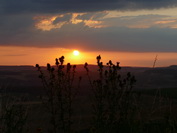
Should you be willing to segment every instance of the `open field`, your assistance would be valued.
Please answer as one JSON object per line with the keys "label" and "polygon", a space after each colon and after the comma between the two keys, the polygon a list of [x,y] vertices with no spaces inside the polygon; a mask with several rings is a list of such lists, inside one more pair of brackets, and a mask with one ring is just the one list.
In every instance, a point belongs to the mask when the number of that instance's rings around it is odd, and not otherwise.
{"label": "open field", "polygon": [[[177,77],[177,66],[172,67],[160,68],[151,69],[153,68],[141,68],[123,67],[120,71],[121,75],[125,77],[128,71],[135,75],[137,81],[133,88],[132,94],[136,99],[136,101],[131,102],[137,106],[136,107],[134,119],[135,123],[131,123],[128,128],[132,128],[132,132],[136,132],[157,133],[166,133],[173,130],[176,131],[175,123],[177,116],[176,117],[177,105]],[[27,119],[26,128],[29,133],[35,133],[38,128],[41,128],[44,133],[51,127],[50,122],[50,114],[47,110],[45,106],[42,102],[41,97],[45,97],[45,92],[42,85],[41,81],[38,77],[39,74],[35,67],[29,66],[22,67],[22,66],[9,67],[1,66],[0,69],[1,94],[5,93],[16,98],[15,104],[19,103],[27,107]],[[80,84],[80,87],[77,91],[77,95],[72,104],[73,111],[72,114],[73,115],[72,119],[73,123],[72,125],[72,129],[80,133],[85,133],[89,132],[92,127],[93,113],[93,93],[85,71],[82,65],[79,65],[76,70],[76,79],[80,76],[83,78]],[[98,70],[97,66],[89,66],[91,79],[96,79],[97,70]],[[131,132],[128,130],[126,131],[124,127],[126,123],[121,123],[119,129],[120,132]],[[47,68],[44,67],[41,69],[45,70]]]}

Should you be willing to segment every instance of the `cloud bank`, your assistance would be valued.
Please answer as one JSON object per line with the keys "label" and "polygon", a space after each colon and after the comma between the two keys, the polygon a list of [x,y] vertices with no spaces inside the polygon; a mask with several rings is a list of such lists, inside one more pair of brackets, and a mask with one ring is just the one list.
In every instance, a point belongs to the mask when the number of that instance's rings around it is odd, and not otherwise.
{"label": "cloud bank", "polygon": [[1,14],[7,13],[8,14],[28,13],[49,13],[68,12],[91,12],[95,11],[114,10],[130,10],[149,9],[168,8],[177,6],[177,1],[173,0],[0,0],[0,4],[1,4],[0,8]]}
{"label": "cloud bank", "polygon": [[154,51],[161,52],[177,52],[177,46],[175,46],[177,30],[177,16],[150,14],[131,16],[122,16],[118,14],[115,16],[110,17],[109,11],[115,11],[115,10],[124,12],[129,11],[129,12],[145,10],[172,8],[177,6],[177,1],[173,0],[0,0],[0,41],[0,46],[21,46],[44,47],[74,48],[96,51],[98,50],[111,51],[125,51],[150,52]]}

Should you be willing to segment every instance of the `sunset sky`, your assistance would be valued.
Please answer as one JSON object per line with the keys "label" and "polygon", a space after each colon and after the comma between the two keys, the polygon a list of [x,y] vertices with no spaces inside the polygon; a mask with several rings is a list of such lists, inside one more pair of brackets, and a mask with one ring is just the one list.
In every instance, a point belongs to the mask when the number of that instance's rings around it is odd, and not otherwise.
{"label": "sunset sky", "polygon": [[[66,56],[66,62],[70,62],[76,64],[84,64],[86,61],[90,64],[95,64],[95,57],[100,54],[102,57],[105,63],[111,59],[116,62],[120,61],[122,66],[145,66],[152,67],[155,58],[157,55],[157,66],[162,66],[177,65],[177,0],[0,0],[0,65],[34,65],[37,63],[43,65],[47,63],[54,64],[54,60],[62,55]],[[76,56],[72,54],[73,50],[80,50],[80,55]]]}

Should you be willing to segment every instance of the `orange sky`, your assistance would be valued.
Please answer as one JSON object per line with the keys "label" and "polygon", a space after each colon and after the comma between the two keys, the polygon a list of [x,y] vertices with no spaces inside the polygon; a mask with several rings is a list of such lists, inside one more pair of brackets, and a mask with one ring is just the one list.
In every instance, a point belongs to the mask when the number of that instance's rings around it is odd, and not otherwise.
{"label": "orange sky", "polygon": [[[74,56],[72,52],[73,52],[74,49],[51,48],[44,48],[24,47],[2,47],[1,45],[0,50],[0,65],[34,65],[37,63],[41,65],[46,65],[47,63],[54,64],[55,58],[57,58],[63,55],[65,56],[65,63],[69,62],[73,64],[85,64],[83,63],[87,62],[90,64],[96,64],[96,56],[100,54],[102,58],[103,63],[106,64],[110,59],[114,62],[121,62],[121,66],[145,66],[152,67],[154,60],[156,55],[158,55],[158,59],[156,65],[158,67],[173,65],[177,64],[177,53],[166,53],[160,52],[156,53],[150,52],[145,53],[125,52],[110,52],[98,51],[92,52],[80,51],[80,55],[78,56]],[[80,49],[75,48],[78,50]]]}

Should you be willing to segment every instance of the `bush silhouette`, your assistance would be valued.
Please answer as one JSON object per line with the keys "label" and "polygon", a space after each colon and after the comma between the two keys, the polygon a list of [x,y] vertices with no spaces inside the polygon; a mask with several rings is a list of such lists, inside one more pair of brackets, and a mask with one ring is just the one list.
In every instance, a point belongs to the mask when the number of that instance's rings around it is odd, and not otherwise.
{"label": "bush silhouette", "polygon": [[130,72],[128,72],[126,77],[125,78],[121,78],[121,73],[120,75],[119,71],[121,68],[118,61],[115,66],[112,62],[111,60],[107,63],[106,70],[104,70],[103,62],[101,62],[101,57],[100,55],[96,58],[97,59],[98,73],[98,79],[91,81],[89,74],[89,70],[88,65],[89,64],[85,63],[85,68],[87,72],[87,75],[90,81],[93,93],[93,102],[92,100],[93,106],[93,123],[92,128],[95,130],[91,132],[100,133],[106,133],[110,132],[111,133],[118,132],[119,128],[119,124],[127,120],[130,114],[131,109],[135,107],[132,107],[133,97],[132,89],[134,84],[136,81],[134,76],[132,76]]}
{"label": "bush silhouette", "polygon": [[57,132],[64,133],[71,133],[72,131],[72,127],[71,129],[72,123],[72,103],[77,91],[76,87],[79,87],[79,85],[81,78],[78,79],[78,86],[74,87],[73,83],[75,80],[75,75],[76,65],[72,66],[69,62],[65,67],[64,64],[64,56],[62,56],[58,59],[57,57],[55,64],[56,64],[55,68],[53,67],[49,64],[47,64],[47,73],[43,72],[44,71],[40,69],[42,68],[37,64],[36,65],[37,68],[40,73],[39,78],[41,78],[46,94],[46,96],[43,100],[44,104],[47,108],[51,115],[51,125],[54,126],[50,130],[51,133],[59,133]]}
{"label": "bush silhouette", "polygon": [[[52,126],[50,130],[51,133],[76,133],[76,131],[83,133],[87,132],[92,133],[147,133],[151,132],[162,133],[175,133],[177,128],[176,123],[176,119],[171,117],[172,114],[167,110],[170,107],[164,98],[164,109],[159,122],[159,116],[154,113],[158,114],[161,107],[162,97],[159,95],[155,95],[150,99],[146,99],[147,96],[141,97],[140,92],[133,90],[133,88],[136,82],[135,76],[128,72],[125,75],[120,72],[121,68],[118,62],[114,64],[110,59],[105,65],[101,61],[101,57],[100,55],[96,57],[98,70],[96,74],[94,72],[94,80],[90,72],[89,64],[86,62],[84,66],[92,94],[92,101],[86,101],[92,104],[92,110],[90,110],[88,106],[88,111],[92,112],[92,118],[90,122],[90,127],[82,132],[72,127],[72,119],[73,115],[72,112],[74,108],[73,105],[73,101],[76,95],[78,89],[80,88],[81,78],[77,79],[75,76],[76,69],[76,65],[72,65],[69,63],[66,65],[64,65],[64,56],[62,56],[55,61],[56,66],[52,66],[49,64],[47,64],[47,70],[42,70],[38,63],[36,66],[40,74],[39,77],[43,84],[46,95],[42,98],[43,102],[51,116],[51,124]],[[148,104],[145,102],[151,102]],[[155,114],[155,119],[153,115]]]}

